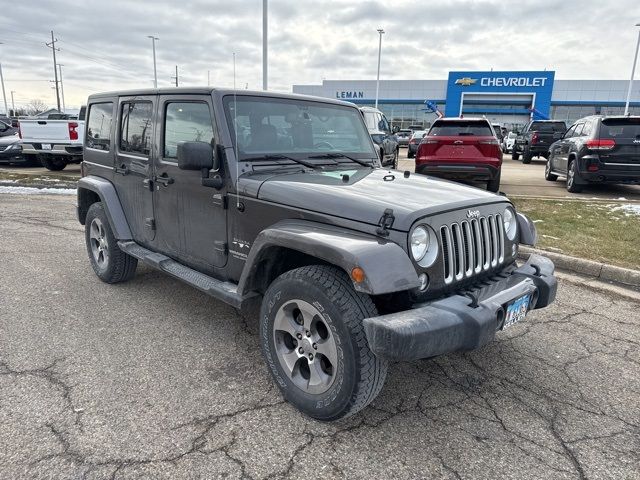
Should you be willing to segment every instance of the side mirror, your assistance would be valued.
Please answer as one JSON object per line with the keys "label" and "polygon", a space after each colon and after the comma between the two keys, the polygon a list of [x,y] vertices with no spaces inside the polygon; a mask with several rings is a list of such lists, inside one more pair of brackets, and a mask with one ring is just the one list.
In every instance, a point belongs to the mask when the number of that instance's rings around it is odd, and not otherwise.
{"label": "side mirror", "polygon": [[398,132],[399,132],[400,129],[399,126],[395,125],[397,126],[393,126],[392,130],[392,134],[393,132],[394,134]]}
{"label": "side mirror", "polygon": [[209,143],[193,141],[185,142],[184,141],[177,144],[177,151],[178,167],[183,170],[208,170],[217,167],[217,159],[214,159],[214,154],[212,146]]}

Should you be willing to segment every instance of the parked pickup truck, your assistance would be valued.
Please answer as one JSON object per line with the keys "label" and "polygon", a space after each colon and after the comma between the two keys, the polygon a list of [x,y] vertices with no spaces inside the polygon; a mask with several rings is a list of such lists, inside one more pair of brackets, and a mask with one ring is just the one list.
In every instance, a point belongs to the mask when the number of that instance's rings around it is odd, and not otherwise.
{"label": "parked pickup truck", "polygon": [[546,120],[535,120],[528,123],[520,134],[517,135],[512,152],[512,159],[517,161],[522,153],[522,163],[529,164],[534,156],[549,158],[549,149],[550,145],[562,137],[566,130],[566,125],[564,121]]}
{"label": "parked pickup truck", "polygon": [[[84,228],[88,260],[98,279],[111,284],[132,279],[140,261],[245,312],[260,327],[258,338],[266,366],[285,399],[310,416],[326,422],[350,415],[367,406],[381,391],[390,361],[413,360],[481,347],[515,323],[525,320],[526,313],[553,303],[557,287],[552,261],[535,254],[522,264],[516,264],[519,244],[535,244],[536,226],[505,197],[444,180],[381,168],[378,146],[372,140],[356,105],[331,99],[287,94],[198,88],[167,88],[95,94],[89,97],[82,179],[78,181],[77,216]],[[152,297],[151,287],[142,282],[135,285],[142,302]],[[187,303],[188,299],[176,295],[159,301]],[[133,295],[122,288],[111,290],[116,297]],[[495,358],[506,364],[517,359]],[[143,340],[153,349],[154,338]]]}
{"label": "parked pickup truck", "polygon": [[84,127],[84,121],[82,115],[77,119],[22,119],[19,123],[20,136],[22,140],[22,152],[25,157],[35,156],[43,166],[49,170],[58,171],[63,169],[69,164],[82,162]]}

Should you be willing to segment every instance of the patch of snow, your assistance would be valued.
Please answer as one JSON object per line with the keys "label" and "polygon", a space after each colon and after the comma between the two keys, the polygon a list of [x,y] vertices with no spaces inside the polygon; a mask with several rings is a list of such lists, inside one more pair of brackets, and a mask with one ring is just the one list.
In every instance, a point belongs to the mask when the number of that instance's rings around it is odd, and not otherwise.
{"label": "patch of snow", "polygon": [[618,212],[622,213],[626,216],[630,216],[634,215],[636,216],[640,216],[640,204],[621,204],[623,205],[614,206],[610,207],[612,212]]}
{"label": "patch of snow", "polygon": [[0,194],[18,194],[22,195],[43,194],[73,195],[77,193],[76,189],[47,188],[24,187],[11,186],[0,186]]}
{"label": "patch of snow", "polygon": [[536,219],[538,220],[532,220],[534,224],[535,223],[544,223],[544,221],[540,219]]}
{"label": "patch of snow", "polygon": [[547,238],[555,240],[560,240],[560,238],[554,236],[542,234],[541,236],[545,238]]}

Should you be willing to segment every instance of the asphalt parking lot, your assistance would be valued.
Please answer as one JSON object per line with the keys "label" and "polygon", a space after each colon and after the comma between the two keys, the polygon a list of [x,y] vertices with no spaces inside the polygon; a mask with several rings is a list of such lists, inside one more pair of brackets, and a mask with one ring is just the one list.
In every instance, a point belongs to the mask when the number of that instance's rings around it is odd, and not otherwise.
{"label": "asphalt parking lot", "polygon": [[[546,161],[543,157],[533,159],[531,164],[526,165],[519,161],[512,160],[510,154],[504,154],[501,179],[501,191],[512,196],[517,195],[546,198],[592,198],[616,200],[620,199],[640,201],[640,186],[624,185],[594,185],[587,188],[581,194],[567,193],[565,180],[561,178],[555,182],[549,182],[544,179],[544,170]],[[399,169],[415,171],[415,163],[413,159],[407,159],[407,148],[400,148],[400,154]]]}
{"label": "asphalt parking lot", "polygon": [[524,322],[502,333],[494,343],[478,351],[392,366],[383,392],[369,408],[351,418],[330,425],[311,421],[283,402],[263,365],[254,323],[243,319],[231,308],[144,266],[130,283],[118,285],[103,285],[94,275],[86,258],[82,228],[75,219],[73,195],[0,195],[0,262],[3,282],[0,299],[0,478],[130,479],[137,478],[361,478],[390,479],[442,478],[585,479],[638,478],[640,439],[640,316],[636,303],[562,280],[557,302],[548,309],[531,313]]}

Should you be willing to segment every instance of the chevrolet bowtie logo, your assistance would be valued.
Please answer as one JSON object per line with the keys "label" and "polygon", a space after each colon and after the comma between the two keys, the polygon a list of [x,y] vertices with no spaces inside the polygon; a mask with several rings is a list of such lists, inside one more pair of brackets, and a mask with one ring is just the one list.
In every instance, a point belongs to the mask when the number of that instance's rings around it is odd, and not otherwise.
{"label": "chevrolet bowtie logo", "polygon": [[464,77],[464,78],[457,79],[455,82],[455,84],[465,86],[469,86],[474,84],[478,81],[475,79],[473,79],[468,77]]}

